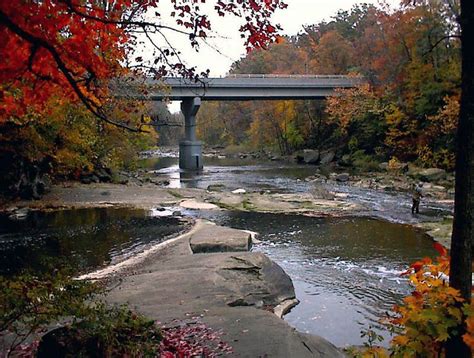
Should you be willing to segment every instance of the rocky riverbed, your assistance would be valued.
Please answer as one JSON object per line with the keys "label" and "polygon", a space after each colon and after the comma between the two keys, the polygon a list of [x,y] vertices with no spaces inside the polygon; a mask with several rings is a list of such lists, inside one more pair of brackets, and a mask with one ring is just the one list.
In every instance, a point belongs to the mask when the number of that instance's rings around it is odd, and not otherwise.
{"label": "rocky riverbed", "polygon": [[205,221],[198,220],[193,228],[186,234],[171,240],[117,265],[83,276],[92,279],[107,278],[113,288],[108,295],[108,301],[119,303],[127,302],[141,312],[165,325],[174,324],[194,324],[202,322],[216,330],[223,332],[222,339],[232,347],[232,356],[253,357],[263,356],[276,357],[343,357],[342,353],[330,343],[320,337],[301,333],[292,328],[280,318],[286,311],[297,303],[292,282],[283,270],[261,253],[247,252],[251,245],[251,236],[248,232],[217,226]]}
{"label": "rocky riverbed", "polygon": [[[431,182],[423,182],[425,195],[421,214],[413,217],[410,212],[410,186],[420,178],[408,176],[405,172],[382,172],[362,175],[356,175],[339,170],[316,168],[308,176],[308,167],[297,177],[269,186],[274,179],[270,176],[260,187],[239,185],[246,182],[235,180],[240,175],[248,181],[260,181],[259,167],[245,167],[242,172],[231,171],[220,180],[214,180],[212,176],[226,171],[211,167],[208,181],[189,182],[186,176],[177,180],[187,185],[173,185],[173,172],[145,168],[135,173],[121,173],[129,180],[123,180],[121,184],[103,183],[93,181],[86,183],[64,183],[56,186],[40,201],[21,201],[3,208],[14,220],[23,220],[30,210],[52,210],[69,208],[116,207],[133,207],[153,210],[164,215],[180,216],[187,210],[201,210],[285,213],[319,217],[369,216],[416,226],[428,231],[432,237],[448,246],[452,222],[451,211],[452,205],[451,178],[446,175]],[[250,246],[248,234],[206,224],[200,223],[200,229],[165,245],[139,255],[99,274],[113,279],[120,277],[119,285],[109,297],[116,302],[128,301],[152,317],[165,321],[172,318],[200,317],[211,326],[225,330],[230,343],[242,355],[253,356],[270,352],[272,356],[284,356],[284,352],[301,351],[301,356],[335,356],[334,347],[319,338],[298,333],[270,312],[281,314],[295,302],[294,291],[287,275],[261,253],[244,253]],[[261,349],[252,344],[256,340],[264,342]],[[265,167],[262,172],[265,176],[273,167]],[[230,283],[236,280],[243,284],[238,287]],[[271,327],[271,337],[267,337],[267,327]],[[284,290],[277,282],[286,282]],[[199,286],[196,282],[209,282]],[[185,280],[188,275],[195,278]]]}
{"label": "rocky riverbed", "polygon": [[[100,183],[93,182],[88,184],[71,182],[53,186],[49,194],[45,195],[41,201],[21,201],[4,206],[3,210],[20,219],[28,210],[106,206],[126,206],[144,208],[183,208],[253,211],[259,212],[292,213],[315,216],[345,216],[364,215],[416,226],[423,229],[436,240],[449,248],[452,222],[453,193],[451,187],[453,183],[451,178],[430,182],[422,182],[424,195],[422,202],[420,215],[412,215],[410,211],[411,201],[410,190],[414,183],[419,181],[405,174],[399,173],[370,173],[362,175],[354,175],[344,172],[330,172],[324,175],[321,169],[315,169],[313,174],[281,183],[282,188],[269,187],[264,181],[261,188],[236,188],[236,184],[246,184],[241,182],[226,182],[227,177],[246,176],[246,172],[237,173],[231,172],[218,184],[211,180],[202,183],[203,188],[198,185],[187,187],[177,187],[169,183],[177,180],[164,173],[154,170],[143,170],[133,174],[127,174],[135,179],[124,184]],[[250,167],[251,175],[257,175]],[[271,176],[267,181],[272,182]]]}

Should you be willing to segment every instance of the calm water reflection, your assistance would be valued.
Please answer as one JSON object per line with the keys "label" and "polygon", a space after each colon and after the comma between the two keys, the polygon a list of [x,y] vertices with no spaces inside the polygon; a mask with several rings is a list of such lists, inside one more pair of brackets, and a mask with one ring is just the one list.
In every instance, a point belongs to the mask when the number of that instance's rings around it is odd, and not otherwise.
{"label": "calm water reflection", "polygon": [[143,210],[108,208],[95,208],[91,209],[66,210],[49,212],[31,212],[26,220],[18,221],[13,221],[4,215],[0,215],[0,274],[11,274],[24,269],[42,270],[46,267],[45,262],[53,258],[65,261],[80,270],[86,270],[106,265],[145,247],[150,244],[162,241],[171,235],[175,234],[182,230],[184,225],[178,218],[168,217],[151,217],[151,212]]}
{"label": "calm water reflection", "polygon": [[307,184],[301,180],[314,173],[314,167],[293,164],[274,162],[264,162],[253,159],[227,158],[205,157],[203,171],[198,174],[192,173],[186,173],[179,170],[177,158],[166,157],[164,158],[155,158],[143,160],[141,165],[149,170],[154,170],[156,175],[162,178],[170,179],[170,188],[197,188],[206,189],[209,185],[217,183],[225,185],[228,190],[233,190],[239,188],[244,188],[254,190],[266,190],[282,192],[288,192],[303,191],[307,190]]}

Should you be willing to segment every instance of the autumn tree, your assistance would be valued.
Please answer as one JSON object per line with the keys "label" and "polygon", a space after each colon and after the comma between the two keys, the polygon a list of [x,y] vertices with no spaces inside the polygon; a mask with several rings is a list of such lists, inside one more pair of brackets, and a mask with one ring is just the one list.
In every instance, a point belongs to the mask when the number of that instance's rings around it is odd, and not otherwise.
{"label": "autumn tree", "polygon": [[335,121],[344,135],[343,139],[348,143],[350,151],[363,150],[368,154],[375,154],[377,147],[383,143],[385,137],[386,129],[384,118],[385,109],[381,100],[371,88],[369,84],[364,84],[360,86],[352,89],[337,89],[339,95],[328,98],[326,111],[328,112],[330,120]]}
{"label": "autumn tree", "polygon": [[[465,301],[471,302],[472,284],[472,255],[474,234],[473,230],[474,226],[474,50],[470,44],[474,35],[474,2],[467,0],[460,0],[460,2],[449,0],[440,2],[446,12],[454,15],[460,28],[462,68],[461,75],[461,94],[460,107],[456,138],[457,143],[456,152],[456,163],[455,208],[451,247],[451,254],[449,278],[449,285],[458,290]],[[472,353],[461,337],[466,329],[464,323],[455,328],[455,332],[447,344],[447,357],[471,357]],[[448,39],[454,34],[450,34],[440,39],[437,43]],[[428,1],[420,0],[413,2],[429,5]],[[404,1],[405,5],[410,5],[412,1]]]}
{"label": "autumn tree", "polygon": [[347,74],[352,66],[353,53],[353,49],[349,41],[346,39],[336,31],[329,31],[323,35],[313,50],[315,55],[310,63],[311,72],[321,74],[333,74],[331,75]]}
{"label": "autumn tree", "polygon": [[271,44],[265,49],[256,49],[247,54],[245,57],[233,63],[230,70],[230,74],[298,74],[308,61],[305,51],[298,48],[290,38],[279,37],[276,42]]}
{"label": "autumn tree", "polygon": [[225,106],[225,104],[221,102],[210,102],[206,101],[198,113],[199,126],[197,126],[197,134],[198,138],[208,145],[227,145],[231,144],[232,140],[230,133],[226,125],[226,121],[221,115],[221,106]]}
{"label": "autumn tree", "polygon": [[[328,21],[306,26],[303,32],[295,36],[284,38],[264,51],[252,51],[232,66],[231,73],[293,74],[317,75],[358,73],[364,76],[370,85],[370,92],[355,97],[351,91],[341,91],[342,97],[333,100],[332,110],[341,114],[341,118],[328,118],[324,111],[318,111],[321,103],[302,101],[294,103],[296,116],[294,120],[280,118],[275,120],[281,122],[289,121],[303,141],[300,147],[322,148],[331,145],[338,149],[339,155],[352,154],[361,151],[376,155],[376,160],[387,160],[394,156],[403,161],[415,161],[419,166],[429,167],[436,166],[451,170],[454,166],[454,129],[446,122],[448,113],[454,111],[459,93],[460,73],[460,49],[455,14],[447,9],[446,0],[391,10],[371,5],[356,5],[348,11],[340,11]],[[257,137],[256,128],[263,130],[262,124],[252,124],[256,120],[263,120],[256,114],[264,109],[269,113],[276,113],[277,101],[252,105],[252,111],[227,111],[236,104],[222,105],[220,116],[231,128],[233,120],[239,123],[238,128],[254,128],[241,140],[255,142]],[[351,118],[349,127],[346,120],[358,106],[360,111]],[[434,134],[442,129],[442,135]]]}

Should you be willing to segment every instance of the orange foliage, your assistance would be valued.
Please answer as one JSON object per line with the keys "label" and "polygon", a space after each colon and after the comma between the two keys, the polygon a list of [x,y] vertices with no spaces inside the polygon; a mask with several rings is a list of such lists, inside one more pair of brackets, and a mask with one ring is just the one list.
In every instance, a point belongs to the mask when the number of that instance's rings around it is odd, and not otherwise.
{"label": "orange foliage", "polygon": [[472,312],[473,308],[473,305],[471,305],[470,310],[470,314],[466,320],[467,332],[463,337],[464,342],[470,347],[471,351],[473,351],[474,353],[474,312]]}
{"label": "orange foliage", "polygon": [[390,322],[395,328],[399,334],[392,339],[391,346],[395,356],[412,356],[435,357],[444,356],[445,343],[453,332],[453,329],[466,322],[468,333],[463,337],[468,344],[473,344],[474,333],[473,316],[468,313],[472,310],[460,295],[459,291],[449,286],[447,282],[450,262],[445,248],[437,242],[434,248],[441,254],[434,262],[429,258],[425,258],[411,265],[410,269],[405,273],[414,287],[412,294],[403,300],[403,304],[395,307],[396,317],[391,318]]}
{"label": "orange foliage", "polygon": [[315,56],[311,65],[313,72],[320,74],[345,74],[347,73],[353,58],[353,49],[348,40],[347,40],[336,31],[329,31],[322,36],[318,44],[314,45],[314,50]]}

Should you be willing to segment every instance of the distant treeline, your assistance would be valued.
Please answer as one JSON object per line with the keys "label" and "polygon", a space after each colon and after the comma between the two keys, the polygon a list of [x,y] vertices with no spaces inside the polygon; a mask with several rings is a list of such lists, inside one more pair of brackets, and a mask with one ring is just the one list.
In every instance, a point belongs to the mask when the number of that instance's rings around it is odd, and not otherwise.
{"label": "distant treeline", "polygon": [[455,20],[459,9],[452,5],[452,1],[429,1],[422,5],[401,7],[395,11],[366,4],[356,5],[349,11],[339,11],[330,22],[323,22],[305,27],[304,31],[295,36],[282,38],[267,50],[255,50],[232,65],[230,73],[270,74],[351,74],[364,76],[369,82],[355,89],[339,91],[340,96],[321,101],[211,102],[206,102],[198,115],[198,129],[200,138],[208,144],[232,145],[243,144],[255,149],[273,147],[285,155],[304,148],[336,149],[339,156],[367,157],[383,160],[415,161],[420,165],[452,169],[454,164],[454,136],[459,108],[460,72],[460,58],[459,29]]}

